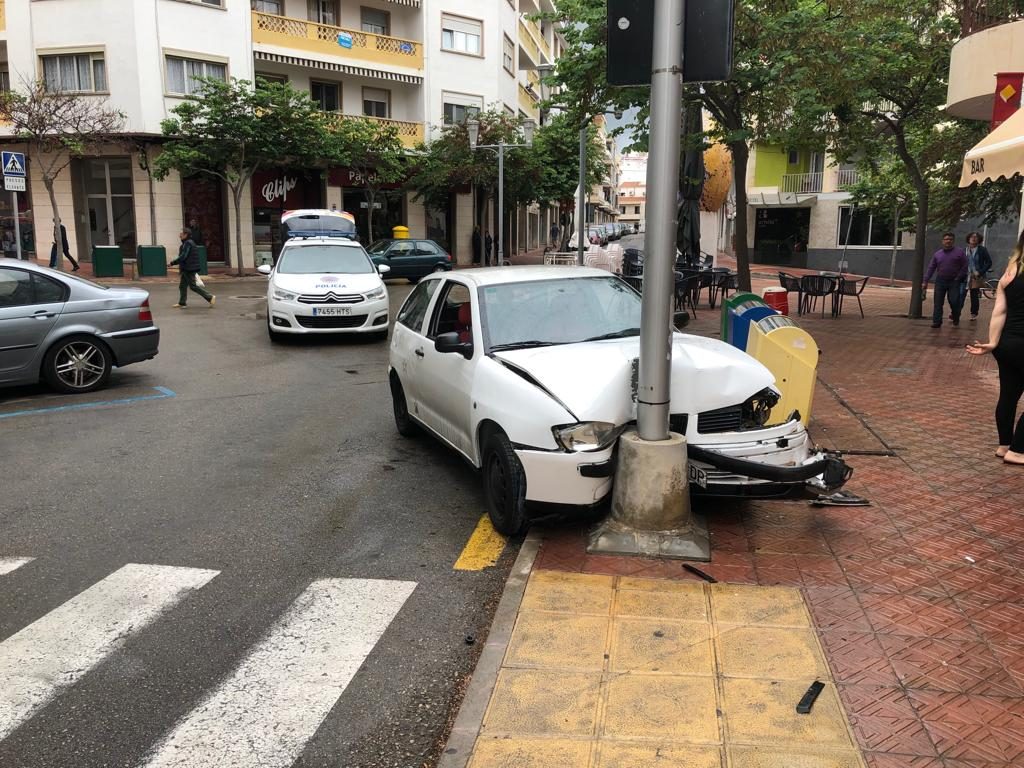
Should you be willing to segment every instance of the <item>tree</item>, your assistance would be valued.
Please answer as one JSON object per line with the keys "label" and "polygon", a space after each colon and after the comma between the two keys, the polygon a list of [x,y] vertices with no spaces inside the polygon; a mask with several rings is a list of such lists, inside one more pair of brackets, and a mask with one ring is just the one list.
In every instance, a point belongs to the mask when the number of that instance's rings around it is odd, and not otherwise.
{"label": "tree", "polygon": [[368,119],[346,118],[337,122],[329,133],[326,143],[326,158],[330,163],[346,166],[358,176],[359,183],[363,186],[368,208],[368,242],[374,242],[373,217],[377,195],[384,186],[391,185],[403,180],[408,170],[407,152],[401,141],[396,127],[387,123],[381,123]]}
{"label": "tree", "polygon": [[276,167],[315,167],[327,155],[328,128],[323,116],[305,92],[293,89],[290,85],[260,81],[258,87],[245,80],[222,81],[203,77],[200,92],[196,97],[187,99],[172,110],[174,116],[162,122],[162,132],[168,138],[161,153],[152,164],[155,178],[163,179],[174,169],[185,175],[202,174],[222,180],[230,189],[235,215],[235,257],[237,273],[242,274],[241,243],[241,206],[243,195],[254,173],[262,169]]}
{"label": "tree", "polygon": [[[108,106],[106,100],[98,100],[94,97],[58,91],[48,90],[44,79],[22,84],[22,89],[0,93],[0,120],[9,124],[15,137],[28,144],[30,154],[38,168],[52,208],[54,241],[60,249],[61,237],[60,229],[61,219],[55,193],[55,181],[73,159],[95,151],[102,145],[110,142],[123,125],[125,114]],[[57,258],[57,269],[63,269],[63,258]]]}

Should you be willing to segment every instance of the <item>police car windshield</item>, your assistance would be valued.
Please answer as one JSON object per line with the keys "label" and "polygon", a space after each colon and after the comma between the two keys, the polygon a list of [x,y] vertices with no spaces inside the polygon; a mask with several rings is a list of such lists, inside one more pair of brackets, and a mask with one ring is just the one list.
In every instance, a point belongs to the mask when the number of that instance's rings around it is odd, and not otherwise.
{"label": "police car windshield", "polygon": [[363,274],[375,272],[375,268],[361,246],[325,245],[306,245],[284,249],[279,257],[276,270],[280,274]]}

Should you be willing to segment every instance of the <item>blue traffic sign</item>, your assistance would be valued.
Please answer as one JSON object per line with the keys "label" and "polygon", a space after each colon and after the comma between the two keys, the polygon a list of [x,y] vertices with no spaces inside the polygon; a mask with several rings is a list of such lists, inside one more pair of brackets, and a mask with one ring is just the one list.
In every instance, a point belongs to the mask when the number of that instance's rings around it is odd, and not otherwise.
{"label": "blue traffic sign", "polygon": [[2,170],[4,176],[26,178],[26,172],[25,155],[22,153],[7,151],[2,151]]}

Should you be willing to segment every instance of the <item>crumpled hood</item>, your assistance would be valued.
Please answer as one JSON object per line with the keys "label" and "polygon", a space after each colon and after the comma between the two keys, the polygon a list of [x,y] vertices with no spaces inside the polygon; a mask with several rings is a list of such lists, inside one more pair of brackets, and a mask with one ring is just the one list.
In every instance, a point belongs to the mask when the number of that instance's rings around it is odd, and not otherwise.
{"label": "crumpled hood", "polygon": [[378,274],[372,272],[363,274],[287,274],[275,273],[272,278],[274,285],[283,290],[301,294],[322,294],[331,291],[337,294],[367,293],[382,284]]}
{"label": "crumpled hood", "polygon": [[[639,357],[639,337],[498,352],[495,357],[520,369],[531,376],[560,401],[581,421],[604,421],[620,424],[635,418],[636,404],[633,399],[633,361]],[[747,354],[719,340],[685,334],[675,333],[673,337],[671,391],[671,413],[697,413],[738,404],[762,389],[774,384],[774,377],[768,369]]]}

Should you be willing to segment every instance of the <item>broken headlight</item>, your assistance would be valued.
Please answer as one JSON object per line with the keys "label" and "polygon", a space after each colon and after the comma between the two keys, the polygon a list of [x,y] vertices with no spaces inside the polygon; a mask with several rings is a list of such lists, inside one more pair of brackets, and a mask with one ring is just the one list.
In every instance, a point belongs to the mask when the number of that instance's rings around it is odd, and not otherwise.
{"label": "broken headlight", "polygon": [[623,428],[607,422],[585,422],[576,424],[556,426],[551,429],[557,442],[564,450],[574,452],[581,452],[601,450],[614,442],[622,432]]}
{"label": "broken headlight", "polygon": [[772,388],[765,388],[746,400],[742,406],[742,421],[744,428],[763,427],[768,423],[772,410],[781,398],[780,394]]}

